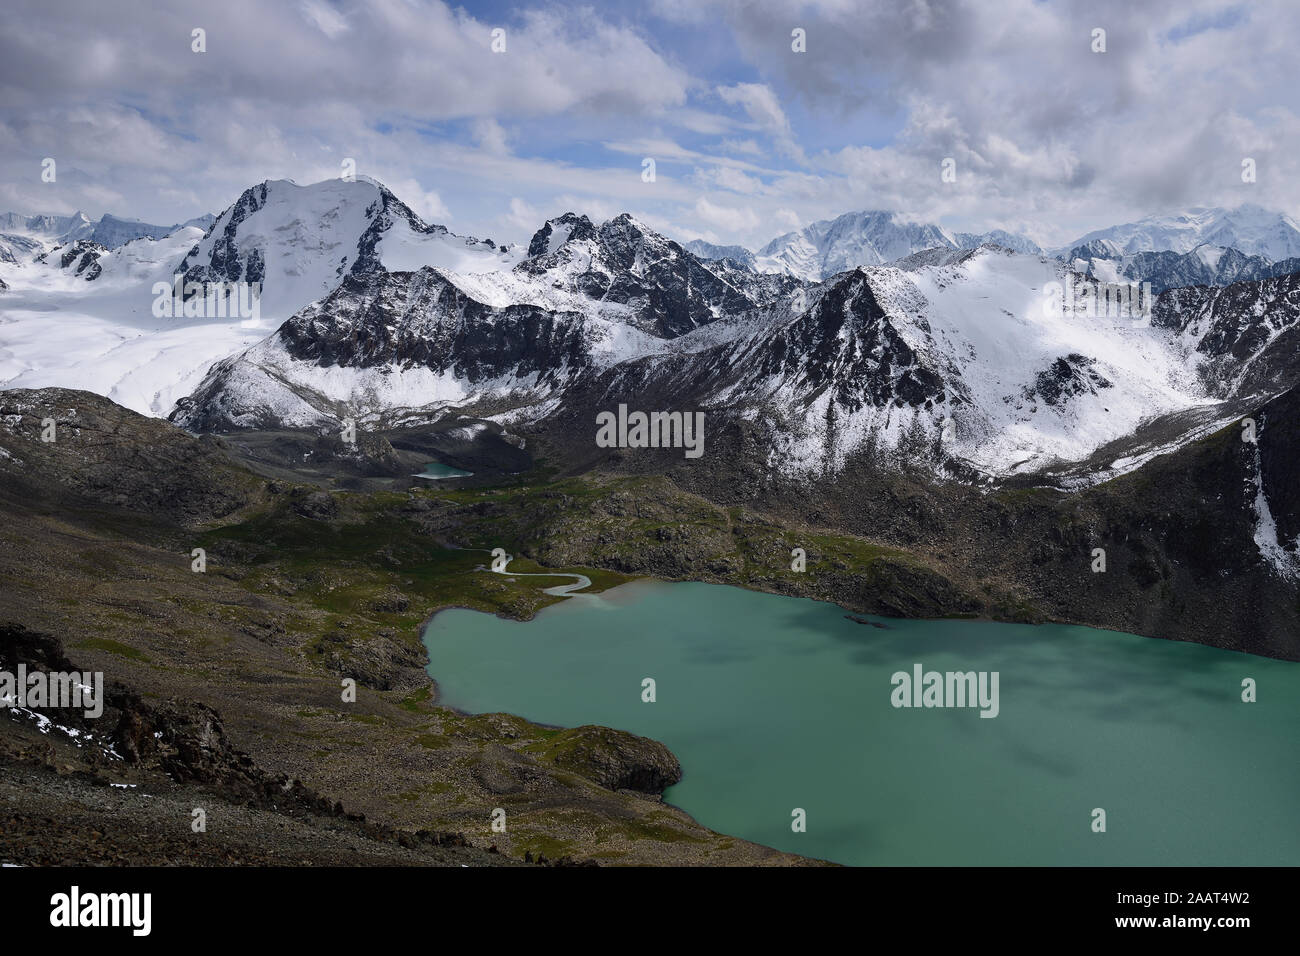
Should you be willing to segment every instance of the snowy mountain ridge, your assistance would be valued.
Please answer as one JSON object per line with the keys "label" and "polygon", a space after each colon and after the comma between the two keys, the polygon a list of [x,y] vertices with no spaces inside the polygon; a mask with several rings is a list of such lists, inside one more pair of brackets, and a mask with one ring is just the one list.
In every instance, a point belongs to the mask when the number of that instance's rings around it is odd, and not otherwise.
{"label": "snowy mountain ridge", "polygon": [[1260,256],[1275,262],[1300,256],[1300,224],[1286,214],[1267,210],[1254,204],[1243,204],[1234,208],[1214,207],[1195,207],[1179,214],[1147,217],[1137,221],[1093,231],[1055,251],[1059,255],[1068,255],[1073,248],[1101,240],[1110,244],[1111,258],[1138,253],[1166,251],[1188,253],[1200,246],[1232,248],[1248,256]]}
{"label": "snowy mountain ridge", "polygon": [[[626,213],[600,224],[570,212],[542,223],[525,249],[462,236],[425,222],[380,183],[362,179],[303,185],[273,179],[249,188],[208,226],[107,247],[85,237],[31,258],[0,263],[0,383],[7,387],[77,384],[195,430],[289,427],[333,428],[347,416],[375,426],[433,420],[461,412],[529,426],[553,419],[584,422],[611,402],[709,410],[716,421],[747,422],[765,432],[765,466],[794,476],[845,467],[858,454],[900,457],[973,482],[1030,474],[1063,485],[1118,473],[1231,417],[1243,397],[1276,394],[1294,381],[1293,347],[1300,301],[1295,273],[1264,275],[1263,258],[1202,245],[1157,264],[1171,275],[1209,270],[1231,286],[1166,287],[1148,316],[1098,314],[1085,296],[1058,303],[1051,289],[1133,281],[1146,262],[1106,236],[1079,245],[1069,262],[1009,247],[1006,233],[990,244],[883,213],[851,213],[770,244],[761,254],[783,267],[757,272],[733,255],[702,257]],[[156,316],[153,288],[181,274],[186,282],[258,283],[262,318]],[[796,273],[827,270],[831,276],[813,282]],[[881,263],[849,266],[864,255]]]}
{"label": "snowy mountain ridge", "polygon": [[[880,210],[848,213],[831,220],[821,220],[772,240],[755,253],[742,246],[721,246],[695,240],[685,246],[705,258],[718,259],[729,257],[760,272],[783,273],[817,282],[854,267],[887,264],[928,248],[967,249],[991,243],[1029,255],[1046,252],[1026,236],[997,228],[983,233],[951,232],[935,224],[910,221],[897,213]],[[1096,230],[1046,254],[1063,259],[1120,260],[1145,253],[1189,254],[1199,248],[1233,249],[1242,255],[1274,263],[1300,257],[1300,225],[1288,215],[1245,203],[1235,208],[1197,207],[1175,215],[1157,216]]]}

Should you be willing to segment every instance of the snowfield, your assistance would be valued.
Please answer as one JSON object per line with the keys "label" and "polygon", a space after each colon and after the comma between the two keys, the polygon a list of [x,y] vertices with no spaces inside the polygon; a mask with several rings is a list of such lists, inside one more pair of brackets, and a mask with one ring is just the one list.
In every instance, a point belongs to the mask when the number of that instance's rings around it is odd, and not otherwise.
{"label": "snowfield", "polygon": [[193,391],[214,361],[241,350],[264,338],[275,326],[265,317],[256,326],[241,319],[154,318],[154,282],[170,282],[174,268],[203,233],[195,228],[184,228],[161,240],[137,239],[101,256],[102,275],[91,281],[63,272],[55,262],[0,264],[0,276],[10,289],[0,294],[0,388],[75,387],[95,392],[141,414],[166,417],[179,399]]}

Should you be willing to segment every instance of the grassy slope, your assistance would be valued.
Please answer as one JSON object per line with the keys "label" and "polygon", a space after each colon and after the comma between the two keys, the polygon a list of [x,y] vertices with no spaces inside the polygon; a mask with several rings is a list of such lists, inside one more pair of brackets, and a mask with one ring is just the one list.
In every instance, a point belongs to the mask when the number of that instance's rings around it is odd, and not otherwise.
{"label": "grassy slope", "polygon": [[[73,512],[37,514],[12,500],[4,502],[9,519],[0,531],[1,617],[62,634],[73,659],[155,696],[199,699],[221,709],[233,740],[264,766],[289,774],[368,816],[401,826],[460,831],[480,846],[494,844],[509,854],[571,855],[627,863],[797,863],[797,859],[702,829],[680,811],[644,797],[605,790],[578,774],[555,766],[545,745],[562,732],[509,715],[463,715],[432,703],[433,689],[424,674],[420,627],[437,608],[455,605],[524,618],[557,599],[540,594],[545,579],[517,579],[473,570],[489,556],[440,546],[410,506],[424,500],[437,512],[453,505],[427,493],[334,496],[339,512],[325,522],[299,515],[290,488],[224,524],[191,533],[171,529],[169,541],[149,519]],[[338,675],[364,673],[356,704],[342,704]],[[574,566],[600,589],[629,580],[624,574]],[[190,547],[207,549],[207,573],[190,572]],[[508,833],[491,832],[489,816],[496,806],[507,810]],[[534,563],[520,558],[511,569],[532,571]]]}

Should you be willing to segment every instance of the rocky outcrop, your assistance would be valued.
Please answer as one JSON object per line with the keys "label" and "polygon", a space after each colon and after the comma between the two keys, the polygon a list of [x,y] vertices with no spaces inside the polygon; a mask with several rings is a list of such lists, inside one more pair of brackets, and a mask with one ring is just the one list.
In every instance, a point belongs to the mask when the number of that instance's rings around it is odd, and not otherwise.
{"label": "rocky outcrop", "polygon": [[[343,816],[344,810],[307,788],[299,781],[262,772],[249,755],[235,749],[228,740],[219,713],[206,705],[174,700],[159,704],[147,703],[142,697],[120,684],[108,684],[101,716],[88,717],[84,708],[45,708],[39,713],[63,733],[74,731],[81,747],[98,748],[140,770],[156,769],[178,784],[203,784],[235,802],[276,808],[283,812]],[[22,663],[29,672],[68,672],[81,671],[64,654],[62,643],[52,635],[35,632],[15,623],[0,624],[0,665],[13,672]]]}
{"label": "rocky outcrop", "polygon": [[52,257],[56,258],[60,268],[86,280],[94,280],[102,273],[102,267],[99,262],[100,257],[109,250],[98,242],[87,239],[80,239],[63,246],[57,247],[50,252],[37,257],[37,262],[47,262]]}
{"label": "rocky outcrop", "polygon": [[541,759],[585,777],[610,790],[630,790],[645,794],[658,795],[681,779],[681,768],[677,759],[667,747],[658,741],[602,726],[586,725],[562,731],[547,742],[538,755]]}
{"label": "rocky outcrop", "polygon": [[196,438],[163,421],[138,415],[103,397],[88,392],[56,388],[36,390],[16,389],[0,392],[0,473],[11,487],[22,488],[24,494],[37,499],[70,498],[168,519],[188,526],[229,514],[246,503],[260,481],[236,465],[221,451],[220,440],[210,437]]}
{"label": "rocky outcrop", "polygon": [[[395,629],[388,627],[373,628],[363,631],[342,621],[341,626],[323,634],[319,648],[321,664],[341,678],[352,678],[363,686],[379,690],[414,690],[428,686],[429,679],[424,667],[427,658],[423,649],[412,640],[402,638]],[[399,604],[399,598],[388,598]]]}

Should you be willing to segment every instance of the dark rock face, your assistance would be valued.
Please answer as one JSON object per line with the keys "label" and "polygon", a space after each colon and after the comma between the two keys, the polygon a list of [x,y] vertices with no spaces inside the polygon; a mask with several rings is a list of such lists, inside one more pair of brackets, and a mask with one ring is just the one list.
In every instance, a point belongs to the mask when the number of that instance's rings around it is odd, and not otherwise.
{"label": "dark rock face", "polygon": [[[416,234],[447,235],[448,231],[444,226],[427,224],[405,204],[386,188],[380,187],[380,198],[366,210],[366,215],[372,222],[359,239],[357,256],[349,272],[357,274],[382,270],[383,266],[377,252],[379,244],[386,232],[398,221],[402,221]],[[493,243],[486,240],[483,245],[492,249]]]}
{"label": "dark rock face", "polygon": [[1299,559],[1300,537],[1300,392],[1293,388],[1264,406],[1260,411],[1258,442],[1262,487],[1276,528],[1279,544]]}
{"label": "dark rock face", "polygon": [[553,235],[567,231],[566,241],[596,240],[598,236],[595,228],[587,216],[570,212],[547,222],[532,236],[527,255],[532,258],[547,254]]}
{"label": "dark rock face", "polygon": [[611,790],[632,790],[642,793],[658,795],[681,779],[680,764],[667,747],[657,741],[601,726],[586,725],[563,731],[547,743],[546,749],[538,756],[558,766],[579,774]]}
{"label": "dark rock face", "polygon": [[391,365],[407,368],[422,366],[441,372],[450,372],[473,383],[509,374],[524,376],[537,373],[540,383],[558,383],[567,373],[590,365],[586,319],[577,313],[553,312],[532,306],[514,305],[498,309],[469,298],[432,268],[425,268],[416,273],[373,273],[349,276],[331,297],[302,311],[279,328],[279,337],[289,355],[324,366],[338,365],[362,368]]}
{"label": "dark rock face", "polygon": [[881,307],[865,274],[857,270],[835,281],[812,309],[776,334],[766,344],[751,374],[756,377],[774,377],[794,382],[809,401],[831,388],[839,405],[854,411],[867,405],[882,407],[889,405],[927,406],[943,399],[945,383],[937,370],[924,363],[898,332]]}
{"label": "dark rock face", "polygon": [[198,246],[189,252],[178,268],[186,284],[233,281],[260,282],[264,279],[264,266],[260,251],[256,247],[243,254],[238,244],[238,227],[245,219],[265,206],[267,200],[268,182],[246,189],[231,207],[224,229],[213,245],[210,257],[205,261],[200,261]]}
{"label": "dark rock face", "polygon": [[1038,373],[1032,388],[1026,390],[1025,398],[1032,400],[1036,398],[1049,405],[1058,406],[1081,394],[1096,394],[1098,390],[1113,387],[1113,383],[1094,369],[1096,359],[1075,353],[1057,358],[1050,367]]}
{"label": "dark rock face", "polygon": [[[218,439],[193,437],[163,421],[138,415],[100,396],[73,390],[51,388],[0,391],[0,474],[15,487],[24,487],[34,499],[66,497],[191,524],[226,515],[245,504],[257,480],[237,467],[221,452]],[[42,441],[48,419],[54,422],[53,441]]]}
{"label": "dark rock face", "polygon": [[1243,366],[1267,346],[1271,349],[1281,338],[1281,334],[1295,327],[1300,319],[1300,276],[1299,272],[1255,282],[1238,282],[1223,288],[1201,286],[1169,290],[1157,297],[1152,316],[1152,325],[1174,331],[1199,333],[1198,352],[1211,358],[1220,391],[1231,391]]}
{"label": "dark rock face", "polygon": [[96,279],[102,272],[102,267],[99,262],[100,257],[108,251],[106,247],[89,239],[80,239],[63,246],[57,247],[50,252],[37,257],[37,262],[47,262],[50,256],[57,256],[59,267],[89,281]]}
{"label": "dark rock face", "polygon": [[[110,684],[105,690],[104,710],[100,718],[87,718],[83,708],[47,708],[42,713],[57,725],[74,729],[101,746],[108,746],[128,764],[160,770],[177,783],[200,783],[211,787],[229,799],[260,806],[274,806],[282,811],[342,816],[342,810],[293,779],[263,773],[246,753],[235,750],[228,740],[219,713],[202,704],[172,701],[162,705],[147,704],[140,696],[120,685]],[[52,635],[35,632],[15,623],[0,624],[0,664],[12,671],[21,662],[31,671],[69,672],[82,670],[66,658],[61,642]]]}
{"label": "dark rock face", "polygon": [[[800,285],[787,277],[763,276],[725,264],[707,263],[674,242],[644,227],[626,213],[595,228],[586,217],[569,213],[547,223],[530,242],[530,257],[515,267],[517,271],[540,277],[555,273],[555,282],[593,299],[634,306],[642,329],[660,337],[673,338],[714,321],[720,316],[744,313]],[[567,239],[556,250],[546,253],[554,229],[570,229]],[[578,261],[586,266],[576,273],[570,265]]]}

